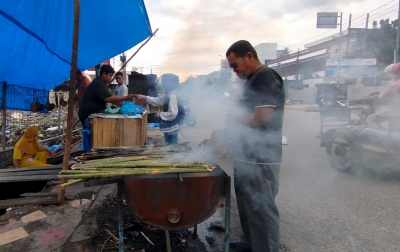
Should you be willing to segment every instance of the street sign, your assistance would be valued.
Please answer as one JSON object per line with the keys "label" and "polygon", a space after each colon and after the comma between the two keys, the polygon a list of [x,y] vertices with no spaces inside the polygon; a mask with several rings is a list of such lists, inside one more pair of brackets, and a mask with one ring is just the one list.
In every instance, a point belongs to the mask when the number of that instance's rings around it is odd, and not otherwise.
{"label": "street sign", "polygon": [[337,28],[338,22],[338,13],[336,12],[320,12],[318,13],[317,14],[317,28]]}

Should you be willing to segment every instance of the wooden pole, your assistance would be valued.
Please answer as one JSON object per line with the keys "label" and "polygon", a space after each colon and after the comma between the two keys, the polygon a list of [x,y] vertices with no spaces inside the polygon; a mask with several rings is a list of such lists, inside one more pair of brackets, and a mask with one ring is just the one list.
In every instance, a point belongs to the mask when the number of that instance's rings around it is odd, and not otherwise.
{"label": "wooden pole", "polygon": [[[151,38],[155,36],[155,35],[159,29],[160,28],[157,28],[146,41],[142,44],[130,58],[125,62],[117,72],[119,72],[123,69],[125,68],[125,67],[134,56],[136,56],[136,55],[141,49],[144,45],[148,43]],[[115,79],[115,74],[114,76],[110,83],[112,83]]]}
{"label": "wooden pole", "polygon": [[7,86],[7,82],[4,81],[2,84],[2,121],[2,150],[5,150],[6,148],[6,134],[5,136],[6,128],[6,100]]}
{"label": "wooden pole", "polygon": [[[72,49],[71,69],[70,76],[70,84],[68,104],[67,127],[66,132],[64,153],[62,169],[64,170],[68,170],[68,167],[70,156],[72,137],[72,128],[74,121],[74,108],[75,86],[77,74],[78,52],[79,31],[80,17],[80,0],[74,0],[74,19]],[[60,189],[58,197],[59,201],[63,201],[65,197],[65,189]],[[62,183],[66,183],[67,181],[66,179],[62,179]]]}

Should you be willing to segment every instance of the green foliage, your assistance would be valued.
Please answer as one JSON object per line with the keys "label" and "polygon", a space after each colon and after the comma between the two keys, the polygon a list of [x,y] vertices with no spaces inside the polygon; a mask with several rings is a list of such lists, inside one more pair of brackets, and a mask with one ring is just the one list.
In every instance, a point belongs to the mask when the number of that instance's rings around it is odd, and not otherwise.
{"label": "green foliage", "polygon": [[378,21],[374,21],[372,25],[373,29],[368,30],[367,37],[367,45],[366,49],[374,54],[376,57],[378,65],[383,66],[389,65],[389,64],[393,63],[394,51],[396,44],[396,40],[397,28],[398,20],[393,21],[389,21],[389,19],[385,20],[380,20],[378,25]]}

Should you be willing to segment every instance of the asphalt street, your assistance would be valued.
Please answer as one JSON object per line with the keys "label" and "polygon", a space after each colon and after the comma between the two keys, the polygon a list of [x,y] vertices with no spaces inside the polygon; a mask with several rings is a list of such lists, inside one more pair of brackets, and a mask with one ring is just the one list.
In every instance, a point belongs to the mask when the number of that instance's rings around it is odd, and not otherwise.
{"label": "asphalt street", "polygon": [[[281,167],[279,192],[277,199],[281,220],[281,242],[288,251],[347,251],[400,251],[400,179],[396,176],[387,176],[383,177],[367,171],[380,168],[367,168],[351,173],[345,173],[334,170],[327,161],[325,149],[319,147],[319,140],[315,137],[319,131],[319,115],[315,113],[306,113],[301,109],[296,109],[292,107],[285,110],[283,134],[287,136],[289,145],[284,147],[283,163]],[[223,126],[223,121],[226,110],[219,108],[216,100],[212,110],[202,107],[201,111],[194,106],[194,113],[197,118],[198,124],[194,128],[184,127],[185,138],[195,142],[208,137],[213,129]],[[235,239],[240,236],[240,224],[238,220],[235,197],[233,191],[231,218],[232,233],[230,238]],[[232,164],[224,160],[221,164],[228,174],[232,174]],[[217,248],[211,251],[219,251]]]}

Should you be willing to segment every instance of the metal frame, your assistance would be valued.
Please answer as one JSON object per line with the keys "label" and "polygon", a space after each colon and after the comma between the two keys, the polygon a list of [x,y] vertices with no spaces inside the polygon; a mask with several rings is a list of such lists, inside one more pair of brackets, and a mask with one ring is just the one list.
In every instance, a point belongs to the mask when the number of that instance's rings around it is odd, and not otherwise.
{"label": "metal frame", "polygon": [[[320,137],[322,137],[324,133],[324,128],[331,128],[344,127],[349,125],[349,121],[351,120],[351,116],[348,120],[341,120],[330,116],[326,116],[325,117],[324,112],[338,111],[349,111],[351,115],[353,111],[356,111],[364,109],[364,107],[358,107],[354,108],[327,108],[323,109],[317,108],[311,108],[305,109],[305,112],[319,112],[320,116]],[[334,124],[329,124],[329,122],[332,123],[336,123]],[[326,118],[330,118],[327,121]]]}
{"label": "metal frame", "polygon": [[[123,213],[122,208],[123,210],[123,202],[124,182],[122,178],[112,178],[108,179],[102,179],[98,180],[88,181],[84,183],[85,187],[89,187],[101,185],[112,184],[117,183],[118,189],[117,193],[118,209],[118,228],[119,248],[118,252],[124,252],[124,241]],[[224,251],[227,252],[229,251],[230,234],[230,221],[231,199],[231,177],[227,176],[225,187],[225,234]],[[165,228],[167,249],[168,252],[172,251],[170,242],[169,237],[169,230]],[[193,233],[194,237],[197,237],[197,224],[194,228]]]}

